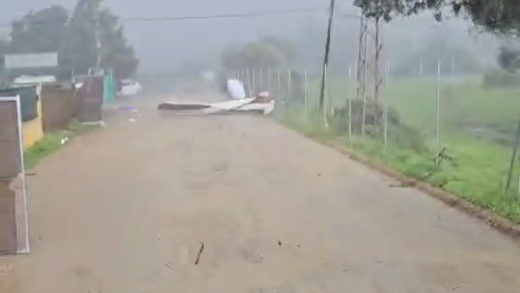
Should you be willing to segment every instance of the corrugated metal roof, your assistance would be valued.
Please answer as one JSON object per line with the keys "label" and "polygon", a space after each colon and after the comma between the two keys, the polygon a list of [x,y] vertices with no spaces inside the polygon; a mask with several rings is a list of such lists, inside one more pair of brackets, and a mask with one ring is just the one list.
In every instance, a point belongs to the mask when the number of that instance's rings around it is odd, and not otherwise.
{"label": "corrugated metal roof", "polygon": [[15,85],[32,85],[44,83],[55,83],[57,79],[53,76],[47,75],[45,76],[21,76],[16,78],[13,83]]}

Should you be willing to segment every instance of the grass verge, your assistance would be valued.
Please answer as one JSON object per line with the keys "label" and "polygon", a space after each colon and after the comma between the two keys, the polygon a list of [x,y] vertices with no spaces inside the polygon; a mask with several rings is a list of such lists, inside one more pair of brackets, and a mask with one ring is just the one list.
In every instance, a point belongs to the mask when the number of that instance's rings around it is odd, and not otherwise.
{"label": "grass verge", "polygon": [[[516,223],[520,223],[520,202],[516,195],[504,194],[502,187],[508,158],[505,151],[499,145],[491,144],[487,141],[459,135],[460,137],[450,140],[449,153],[456,159],[455,163],[443,163],[440,169],[427,179],[427,183],[443,190],[465,201],[508,219]],[[389,145],[385,151],[380,140],[371,138],[362,138],[354,136],[350,140],[344,135],[323,127],[323,118],[306,117],[302,119],[301,115],[291,115],[287,114],[279,119],[282,124],[299,132],[317,141],[340,148],[344,148],[359,154],[376,164],[395,171],[408,177],[417,179],[422,177],[433,168],[435,155],[431,153],[416,153],[410,150]]]}
{"label": "grass verge", "polygon": [[87,129],[87,126],[81,124],[77,122],[72,122],[66,130],[53,132],[45,134],[42,139],[37,142],[32,146],[25,150],[24,154],[25,168],[30,169],[37,165],[42,159],[53,153],[61,148],[65,143],[65,142],[82,133]]}
{"label": "grass verge", "polygon": [[[431,170],[434,166],[437,115],[439,115],[440,144],[447,147],[448,154],[455,159],[453,163],[444,162],[439,170],[427,180],[429,184],[454,195],[458,198],[520,224],[520,179],[520,169],[517,163],[513,176],[515,180],[511,189],[516,189],[508,193],[504,193],[504,185],[509,166],[514,130],[517,124],[520,104],[520,88],[483,88],[479,79],[444,80],[438,84],[434,79],[390,79],[383,95],[384,99],[392,109],[396,110],[401,121],[420,130],[426,144],[433,146],[430,152],[420,153],[403,145],[402,141],[388,139],[387,149],[383,149],[383,138],[353,136],[349,139],[346,133],[323,128],[323,118],[304,116],[301,111],[284,111],[279,115],[283,124],[313,139],[340,147],[346,148],[359,154],[382,166],[387,167],[411,178],[421,178]],[[355,92],[355,84],[350,84],[345,80],[332,79],[328,84],[328,107],[342,107]],[[318,104],[319,83],[310,83],[308,102],[311,106]],[[397,130],[390,124],[389,134]],[[311,112],[317,110],[310,108]]]}

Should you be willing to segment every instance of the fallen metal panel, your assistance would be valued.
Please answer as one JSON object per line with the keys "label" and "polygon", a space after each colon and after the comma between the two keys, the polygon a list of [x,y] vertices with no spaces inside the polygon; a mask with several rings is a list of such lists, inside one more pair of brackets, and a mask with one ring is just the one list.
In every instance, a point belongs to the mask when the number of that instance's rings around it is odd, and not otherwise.
{"label": "fallen metal panel", "polygon": [[258,112],[267,115],[271,113],[274,109],[274,102],[266,104],[250,104],[233,107],[226,107],[222,105],[212,105],[208,106],[198,105],[192,105],[164,103],[159,105],[157,109],[176,113],[191,112],[195,114],[214,114],[230,112],[241,113]]}
{"label": "fallen metal panel", "polygon": [[205,109],[210,107],[209,105],[197,104],[183,104],[167,102],[159,104],[158,109],[161,110],[181,111],[186,110],[198,110]]}
{"label": "fallen metal panel", "polygon": [[228,112],[239,113],[258,113],[266,115],[270,114],[274,109],[275,105],[275,101],[268,96],[268,93],[261,93],[259,96],[251,98],[210,103],[187,103],[170,101],[159,104],[158,109],[161,110],[165,110],[179,113],[198,111],[198,114],[224,114]]}

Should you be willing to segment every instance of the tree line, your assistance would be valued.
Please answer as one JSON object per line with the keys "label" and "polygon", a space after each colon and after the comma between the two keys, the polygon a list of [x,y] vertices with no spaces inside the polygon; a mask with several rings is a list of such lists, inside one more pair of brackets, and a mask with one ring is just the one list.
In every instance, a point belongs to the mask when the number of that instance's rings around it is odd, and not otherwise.
{"label": "tree line", "polygon": [[[425,11],[432,11],[434,16],[437,21],[442,21],[446,14],[451,15],[468,17],[475,26],[483,31],[490,32],[503,37],[511,39],[516,39],[520,34],[520,1],[516,0],[354,0],[354,5],[362,9],[365,16],[370,18],[383,20],[388,22],[397,17],[405,17]],[[520,68],[520,50],[517,46],[505,45],[500,48],[497,58],[498,64],[503,68],[509,71],[513,71]]]}
{"label": "tree line", "polygon": [[[442,21],[446,15],[454,15],[469,18],[480,31],[492,33],[505,39],[513,39],[519,35],[518,30],[520,26],[520,1],[511,0],[354,0],[354,5],[360,8],[367,18],[390,22],[397,17],[408,17],[428,10],[437,21]],[[225,69],[240,67],[247,68],[276,67],[308,63],[306,67],[315,71],[321,70],[321,64],[324,45],[321,41],[324,37],[322,31],[310,31],[308,27],[305,34],[296,38],[279,39],[270,37],[260,39],[242,46],[224,50],[221,63]],[[435,40],[424,44],[423,48],[418,52],[405,52],[397,64],[393,63],[392,70],[394,74],[410,74],[417,73],[419,61],[424,57],[425,67],[430,68],[436,72],[437,60],[446,59],[448,67],[452,59],[456,63],[457,74],[472,73],[484,70],[481,62],[461,46],[449,45],[438,36],[427,36]],[[351,64],[355,63],[357,43],[345,43],[346,35],[341,39],[333,39],[333,45],[338,51],[337,42],[341,43],[341,53],[331,54],[338,56],[331,60],[329,70],[336,71],[341,71],[336,64],[341,64],[342,72],[346,70],[345,64]],[[506,45],[501,47],[497,54],[497,62],[500,67],[511,71],[520,68],[520,46],[516,46],[517,42],[513,41]],[[348,32],[351,40],[356,32]],[[320,26],[314,21],[313,28]],[[309,64],[309,59],[313,59],[313,63]],[[299,57],[298,63],[294,61]],[[441,44],[443,49],[438,49]],[[291,51],[286,50],[291,47]]]}
{"label": "tree line", "polygon": [[12,22],[8,40],[0,41],[0,55],[9,54],[22,54],[58,52],[58,69],[32,69],[31,72],[52,73],[60,78],[69,78],[74,74],[85,74],[96,65],[97,57],[96,27],[99,23],[98,29],[101,48],[99,52],[101,60],[101,67],[108,69],[112,69],[118,78],[125,78],[134,74],[137,69],[139,62],[132,46],[128,44],[123,27],[118,18],[105,8],[98,10],[99,0],[78,0],[73,10],[69,11],[64,7],[56,5],[34,12],[30,12]]}

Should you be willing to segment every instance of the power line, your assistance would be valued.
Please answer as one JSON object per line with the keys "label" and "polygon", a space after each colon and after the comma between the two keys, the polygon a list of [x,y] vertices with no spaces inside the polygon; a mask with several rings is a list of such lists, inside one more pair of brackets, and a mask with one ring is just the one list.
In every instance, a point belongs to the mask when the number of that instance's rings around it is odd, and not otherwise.
{"label": "power line", "polygon": [[[290,9],[284,10],[262,11],[251,12],[222,14],[204,15],[175,16],[162,16],[140,17],[121,17],[118,19],[122,22],[162,22],[175,21],[198,20],[220,19],[231,18],[245,18],[262,17],[274,15],[293,14],[298,13],[313,12],[326,11],[327,8],[321,7],[317,7],[313,8],[308,8]],[[53,20],[46,20],[39,22],[30,22],[31,25],[37,25],[35,24],[43,25],[48,23]],[[0,23],[0,27],[10,27],[12,23]]]}
{"label": "power line", "polygon": [[320,8],[308,8],[285,10],[271,11],[255,12],[251,12],[231,14],[212,15],[198,16],[181,16],[159,17],[152,17],[124,18],[120,19],[125,22],[131,22],[138,21],[136,22],[159,21],[172,21],[191,20],[208,19],[231,18],[254,17],[259,17],[272,15],[287,14],[307,12],[325,11],[327,9],[322,7]]}
{"label": "power line", "polygon": [[359,15],[351,14],[342,13],[338,15],[342,18],[358,19],[362,18],[363,17]]}

